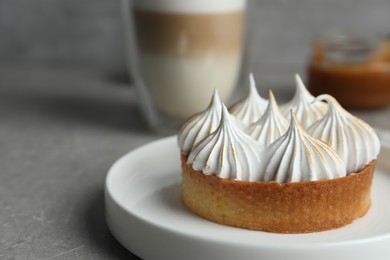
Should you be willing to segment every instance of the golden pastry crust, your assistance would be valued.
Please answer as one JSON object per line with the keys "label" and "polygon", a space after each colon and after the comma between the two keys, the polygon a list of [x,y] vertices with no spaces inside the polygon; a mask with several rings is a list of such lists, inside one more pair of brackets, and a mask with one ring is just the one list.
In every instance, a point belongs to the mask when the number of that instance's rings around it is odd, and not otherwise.
{"label": "golden pastry crust", "polygon": [[181,194],[184,204],[193,212],[202,217],[218,223],[247,229],[283,233],[305,233],[316,232],[338,228],[351,223],[356,219],[365,215],[371,204],[370,192],[376,160],[372,161],[361,171],[342,178],[307,182],[282,183],[270,182],[256,182],[238,181],[220,178],[214,175],[206,175],[199,171],[193,170],[191,166],[186,163],[187,157],[181,154],[182,170],[182,185]]}

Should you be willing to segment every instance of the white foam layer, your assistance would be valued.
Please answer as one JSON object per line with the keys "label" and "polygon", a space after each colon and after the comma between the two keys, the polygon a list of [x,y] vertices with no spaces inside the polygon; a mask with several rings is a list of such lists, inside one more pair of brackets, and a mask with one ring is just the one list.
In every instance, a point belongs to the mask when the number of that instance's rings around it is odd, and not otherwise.
{"label": "white foam layer", "polygon": [[140,54],[140,68],[142,76],[147,85],[154,100],[158,108],[166,114],[181,118],[185,118],[204,109],[208,104],[214,89],[218,89],[221,99],[226,100],[230,97],[234,89],[238,75],[240,66],[241,56],[239,52],[232,53],[217,57],[207,57],[190,59],[178,58],[162,55],[144,54]]}
{"label": "white foam layer", "polygon": [[183,13],[212,13],[225,12],[236,11],[245,9],[246,4],[246,0],[183,0],[134,0],[134,6],[140,9],[160,12]]}

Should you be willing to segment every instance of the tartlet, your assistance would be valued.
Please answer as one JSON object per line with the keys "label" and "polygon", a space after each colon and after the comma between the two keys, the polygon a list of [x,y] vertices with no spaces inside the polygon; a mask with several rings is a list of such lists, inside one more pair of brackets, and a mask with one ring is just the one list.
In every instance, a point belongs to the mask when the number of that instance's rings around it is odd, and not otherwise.
{"label": "tartlet", "polygon": [[371,205],[370,192],[376,160],[374,160],[359,172],[335,179],[304,182],[279,183],[275,182],[257,182],[239,181],[221,178],[215,175],[206,175],[201,171],[195,171],[187,162],[188,157],[181,155],[182,167],[182,187],[181,196],[184,203],[191,211],[202,217],[218,223],[253,230],[257,230],[281,233],[303,233],[323,231],[338,228],[351,223],[356,219],[365,215]]}
{"label": "tartlet", "polygon": [[[240,123],[238,119],[229,113],[215,92],[212,101],[206,110],[189,119],[183,126],[178,136],[178,143],[181,150],[182,180],[181,195],[184,205],[197,215],[220,224],[255,230],[283,233],[302,233],[317,232],[342,227],[365,215],[371,204],[371,187],[377,158],[380,148],[379,140],[374,130],[366,123],[350,114],[340,106],[336,100],[327,94],[314,98],[307,90],[297,75],[297,91],[293,100],[282,106],[284,110],[290,109],[290,126],[283,113],[279,109],[271,91],[264,113],[259,117],[258,113],[249,112],[257,118],[245,117],[245,122]],[[256,90],[252,87],[247,100],[241,102],[249,111],[255,107]]]}

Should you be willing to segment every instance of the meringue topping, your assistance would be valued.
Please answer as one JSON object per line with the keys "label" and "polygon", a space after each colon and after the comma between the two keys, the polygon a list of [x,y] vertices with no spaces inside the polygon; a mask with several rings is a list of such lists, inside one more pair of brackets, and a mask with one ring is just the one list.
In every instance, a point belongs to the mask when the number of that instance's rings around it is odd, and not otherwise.
{"label": "meringue topping", "polygon": [[260,165],[261,151],[260,146],[248,135],[240,129],[237,125],[232,115],[231,116],[223,104],[220,123],[217,130],[197,144],[190,153],[188,157],[187,163],[191,165],[194,170],[203,171],[204,174],[209,175],[214,174],[222,178],[246,181],[255,181],[254,176],[256,176]]}
{"label": "meringue topping", "polygon": [[328,104],[328,111],[322,119],[316,122],[308,129],[308,133],[315,137],[324,141],[337,152],[346,165],[348,173],[356,172],[360,170],[371,161],[377,158],[380,150],[380,142],[374,129],[365,122],[349,113],[338,103],[336,99],[329,95],[320,95],[315,99],[326,101]]}
{"label": "meringue topping", "polygon": [[[187,155],[187,162],[194,170],[201,171],[207,175],[214,175],[231,180],[251,181],[300,182],[339,178],[360,170],[378,156],[380,148],[380,142],[375,132],[368,124],[352,115],[342,108],[334,98],[328,95],[324,95],[314,98],[306,89],[298,75],[296,75],[297,90],[293,99],[282,108],[292,107],[289,114],[290,124],[279,108],[271,89],[269,93],[269,101],[266,101],[258,95],[252,75],[251,76],[251,89],[247,99],[234,106],[231,110],[236,112],[235,116],[230,114],[215,91],[212,100],[207,108],[189,119],[182,127],[178,136],[178,144],[183,155]],[[267,105],[260,117],[256,119],[260,112],[258,99],[264,101]],[[301,125],[300,118],[306,123]],[[247,123],[244,128],[242,122]]]}
{"label": "meringue topping", "polygon": [[250,81],[249,92],[246,98],[232,106],[229,110],[231,114],[235,116],[239,120],[243,123],[245,130],[253,123],[259,119],[263,114],[267,106],[268,101],[260,96],[257,90],[254,78],[251,72],[249,76]]}
{"label": "meringue topping", "polygon": [[269,100],[268,105],[266,110],[260,119],[256,122],[252,124],[247,133],[253,138],[258,141],[261,147],[264,148],[281,136],[285,133],[289,125],[288,121],[281,112],[275,99],[272,90],[269,90]]}
{"label": "meringue topping", "polygon": [[323,142],[310,136],[306,133],[293,112],[291,112],[291,121],[287,132],[264,150],[261,166],[257,180],[260,181],[274,181],[282,183],[289,182],[302,182],[338,178],[346,175],[346,169],[344,164],[335,151]]}
{"label": "meringue topping", "polygon": [[315,121],[319,119],[326,113],[327,107],[325,103],[319,101],[313,102],[315,97],[310,94],[306,88],[298,74],[295,75],[296,85],[296,89],[294,97],[287,103],[281,106],[281,110],[288,119],[290,116],[290,110],[292,110],[296,115],[298,119],[304,127],[309,127]]}
{"label": "meringue topping", "polygon": [[222,108],[222,104],[217,90],[215,90],[211,101],[209,105],[203,112],[196,114],[184,123],[179,132],[178,137],[178,144],[181,150],[181,154],[188,155],[192,148],[201,140],[216,130],[220,122]]}

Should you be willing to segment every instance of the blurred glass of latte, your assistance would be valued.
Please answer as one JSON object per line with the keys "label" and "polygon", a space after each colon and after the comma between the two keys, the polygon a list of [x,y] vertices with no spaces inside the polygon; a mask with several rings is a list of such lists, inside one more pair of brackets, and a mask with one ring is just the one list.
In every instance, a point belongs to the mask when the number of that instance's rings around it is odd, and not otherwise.
{"label": "blurred glass of latte", "polygon": [[182,119],[206,108],[211,98],[214,89],[218,89],[222,100],[227,100],[235,89],[240,71],[243,48],[244,20],[246,0],[134,0],[132,7],[132,11],[137,58],[137,62],[131,64],[137,67],[136,72],[141,79],[156,109],[166,115]]}

